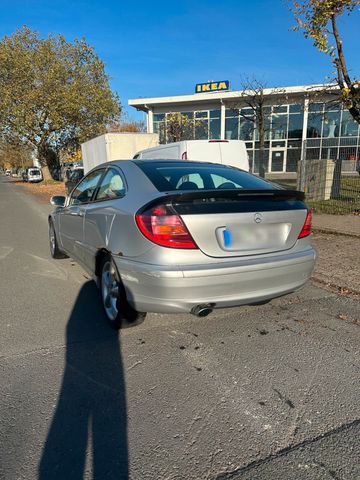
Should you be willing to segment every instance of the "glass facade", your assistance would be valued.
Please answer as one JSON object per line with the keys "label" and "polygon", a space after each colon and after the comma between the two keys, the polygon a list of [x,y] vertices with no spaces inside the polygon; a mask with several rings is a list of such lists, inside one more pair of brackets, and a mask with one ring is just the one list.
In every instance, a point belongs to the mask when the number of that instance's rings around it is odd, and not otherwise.
{"label": "glass facade", "polygon": [[[215,110],[191,111],[181,111],[181,115],[186,116],[190,121],[190,126],[183,133],[183,139],[221,139],[221,109],[213,109]],[[159,134],[160,143],[168,143],[170,140],[167,135],[168,115],[175,112],[171,112],[158,114],[156,113],[153,114],[153,132]]]}
{"label": "glass facade", "polygon": [[219,139],[221,138],[220,134],[221,122],[221,111],[219,110],[210,110],[209,113],[210,118],[209,127],[209,138],[212,139]]}
{"label": "glass facade", "polygon": [[[265,160],[267,172],[296,172],[298,163],[301,157],[302,141],[306,139],[307,158],[311,159],[336,158],[353,161],[360,157],[359,132],[359,126],[352,118],[349,112],[343,109],[340,104],[322,102],[310,103],[306,111],[304,107],[304,101],[283,105],[269,105],[264,107]],[[221,109],[200,110],[180,112],[192,121],[184,139],[214,139],[245,140],[253,172],[258,172],[259,158],[259,134],[252,108],[223,108],[224,117],[222,120]],[[165,144],[168,140],[166,134],[167,113],[153,113],[153,131],[160,134],[160,142]]]}
{"label": "glass facade", "polygon": [[[301,156],[301,140],[303,135],[304,113],[304,107],[300,104],[292,104],[288,105],[281,105],[265,106],[263,111],[264,117],[265,157],[266,170],[272,172],[297,171],[297,164]],[[259,157],[259,134],[252,108],[245,108],[238,110],[230,109],[226,109],[225,116],[225,139],[238,139],[246,141],[246,143],[252,165],[252,170],[258,173]]]}
{"label": "glass facade", "polygon": [[165,130],[164,125],[165,127],[165,114],[154,114],[153,117],[153,132],[159,134],[159,140],[161,144],[162,144],[166,143],[166,139]]}

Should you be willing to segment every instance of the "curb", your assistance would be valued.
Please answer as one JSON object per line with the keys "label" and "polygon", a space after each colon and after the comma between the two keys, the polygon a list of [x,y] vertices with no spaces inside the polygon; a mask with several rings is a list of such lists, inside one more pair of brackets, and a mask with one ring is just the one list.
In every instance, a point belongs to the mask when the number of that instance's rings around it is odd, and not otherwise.
{"label": "curb", "polygon": [[347,232],[340,232],[340,231],[329,228],[314,227],[313,225],[312,230],[315,233],[322,233],[336,235],[341,236],[345,236],[355,238],[360,238],[360,234]]}
{"label": "curb", "polygon": [[320,279],[315,276],[311,276],[310,280],[314,283],[318,285],[327,290],[337,294],[341,296],[356,299],[360,299],[360,291],[354,290],[352,288],[348,287],[344,287],[333,283],[326,280]]}

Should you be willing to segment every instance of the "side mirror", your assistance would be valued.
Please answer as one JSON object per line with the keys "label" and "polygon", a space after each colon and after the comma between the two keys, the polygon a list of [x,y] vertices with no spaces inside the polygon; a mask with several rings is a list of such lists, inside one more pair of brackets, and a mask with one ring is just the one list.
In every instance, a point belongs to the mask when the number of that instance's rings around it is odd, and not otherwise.
{"label": "side mirror", "polygon": [[62,207],[65,205],[66,197],[64,196],[55,195],[57,196],[51,196],[50,201],[51,205],[58,207]]}

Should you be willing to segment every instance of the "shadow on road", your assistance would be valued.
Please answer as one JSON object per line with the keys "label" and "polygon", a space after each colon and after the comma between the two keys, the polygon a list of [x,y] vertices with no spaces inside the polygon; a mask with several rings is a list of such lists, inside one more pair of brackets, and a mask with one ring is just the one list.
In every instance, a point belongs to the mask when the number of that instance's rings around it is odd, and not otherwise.
{"label": "shadow on road", "polygon": [[43,451],[39,469],[39,480],[60,480],[82,479],[87,472],[93,472],[89,478],[98,479],[128,479],[127,420],[126,411],[125,388],[118,333],[108,328],[102,310],[97,289],[94,282],[88,282],[82,287],[74,306],[67,327],[65,371],[56,409]]}

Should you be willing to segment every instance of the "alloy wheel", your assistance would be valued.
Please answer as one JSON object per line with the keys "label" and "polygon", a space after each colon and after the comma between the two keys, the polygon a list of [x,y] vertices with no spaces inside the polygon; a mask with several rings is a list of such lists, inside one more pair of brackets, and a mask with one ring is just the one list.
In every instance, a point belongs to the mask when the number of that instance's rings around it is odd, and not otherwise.
{"label": "alloy wheel", "polygon": [[118,285],[116,268],[111,261],[107,260],[103,265],[101,281],[101,287],[103,303],[106,313],[109,319],[113,321],[117,318],[118,314],[117,302],[119,293],[119,285]]}
{"label": "alloy wheel", "polygon": [[49,228],[49,237],[51,254],[54,255],[56,245],[56,241],[54,227],[52,223],[50,223]]}

